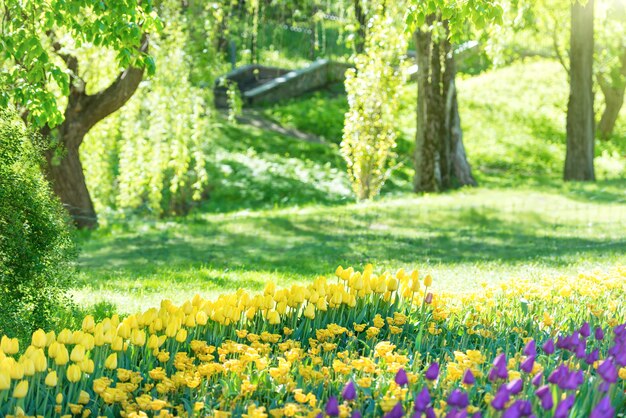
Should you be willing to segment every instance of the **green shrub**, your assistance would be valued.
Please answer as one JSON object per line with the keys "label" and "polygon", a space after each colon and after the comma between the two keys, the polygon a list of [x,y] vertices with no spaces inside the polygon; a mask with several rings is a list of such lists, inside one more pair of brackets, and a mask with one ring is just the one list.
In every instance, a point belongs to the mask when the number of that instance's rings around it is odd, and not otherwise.
{"label": "green shrub", "polygon": [[0,333],[21,337],[28,336],[33,329],[52,326],[58,307],[67,306],[68,299],[65,292],[72,278],[72,261],[74,251],[66,215],[60,203],[52,194],[49,185],[41,173],[40,166],[40,151],[20,118],[6,110],[0,110],[0,307]]}

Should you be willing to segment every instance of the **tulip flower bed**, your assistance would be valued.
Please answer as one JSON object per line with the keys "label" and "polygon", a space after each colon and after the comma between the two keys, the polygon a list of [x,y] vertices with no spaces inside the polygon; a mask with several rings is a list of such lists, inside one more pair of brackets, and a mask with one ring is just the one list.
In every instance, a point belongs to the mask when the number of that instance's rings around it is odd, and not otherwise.
{"label": "tulip flower bed", "polygon": [[208,302],[198,296],[178,307],[165,300],[159,308],[123,318],[114,316],[96,324],[91,316],[84,319],[82,331],[34,332],[31,344],[21,351],[17,340],[2,336],[0,355],[0,416],[170,416],[317,417],[402,416],[583,417],[610,417],[626,412],[624,392],[626,375],[625,268],[538,281],[516,280],[465,295],[431,293],[432,277],[420,278],[417,272],[375,273],[370,264],[361,272],[338,268],[334,278],[319,278],[309,285],[278,290],[270,283],[262,294],[252,296],[243,290]]}

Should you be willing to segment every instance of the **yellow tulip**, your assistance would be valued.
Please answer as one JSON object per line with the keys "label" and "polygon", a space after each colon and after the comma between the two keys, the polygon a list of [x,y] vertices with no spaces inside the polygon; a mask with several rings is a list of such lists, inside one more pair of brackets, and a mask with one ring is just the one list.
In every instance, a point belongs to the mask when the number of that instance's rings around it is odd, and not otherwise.
{"label": "yellow tulip", "polygon": [[63,329],[59,334],[57,338],[57,341],[62,344],[73,344],[73,335],[71,331],[67,329]]}
{"label": "yellow tulip", "polygon": [[110,354],[105,361],[105,367],[108,369],[113,370],[117,368],[117,354],[115,353],[111,354]]}
{"label": "yellow tulip", "polygon": [[83,319],[82,326],[82,330],[85,332],[90,332],[94,330],[95,324],[94,318],[92,315],[88,315]]}
{"label": "yellow tulip", "polygon": [[86,405],[88,402],[89,404],[90,398],[89,393],[83,390],[82,389],[79,395],[78,402],[78,403],[84,405]]}
{"label": "yellow tulip", "polygon": [[49,331],[51,332],[46,333],[46,346],[50,346],[52,343],[56,341],[56,333],[53,331]]}
{"label": "yellow tulip", "polygon": [[201,326],[206,325],[208,321],[208,317],[205,311],[199,311],[196,315],[195,319],[197,324]]}
{"label": "yellow tulip", "polygon": [[21,379],[24,375],[24,369],[22,365],[14,361],[13,360],[13,364],[11,366],[10,371],[10,375],[13,380],[17,380]]}
{"label": "yellow tulip", "polygon": [[274,282],[268,282],[264,291],[264,295],[268,296],[273,296],[275,292],[276,286]]}
{"label": "yellow tulip", "polygon": [[11,354],[9,355],[17,354],[19,351],[19,343],[16,337],[12,339],[6,336],[2,336],[0,340],[0,350],[6,354]]}
{"label": "yellow tulip", "polygon": [[58,381],[57,372],[55,371],[50,371],[47,375],[45,379],[45,385],[50,387],[54,387],[57,385]]}
{"label": "yellow tulip", "polygon": [[17,399],[20,399],[25,397],[28,391],[29,385],[28,381],[26,380],[21,380],[15,387],[13,393],[13,397]]}
{"label": "yellow tulip", "polygon": [[432,281],[433,281],[432,277],[429,273],[424,279],[424,286],[426,287],[430,287],[432,285]]}
{"label": "yellow tulip", "polygon": [[9,371],[4,370],[0,370],[0,391],[7,390],[10,388],[11,384],[11,377]]}
{"label": "yellow tulip", "polygon": [[58,346],[58,350],[55,359],[55,364],[62,366],[66,364],[69,360],[69,354],[67,349],[63,344],[59,344]]}
{"label": "yellow tulip", "polygon": [[94,335],[90,334],[84,334],[82,339],[81,339],[79,343],[86,349],[84,350],[90,350],[94,348],[95,344],[95,339]]}
{"label": "yellow tulip", "polygon": [[141,346],[145,345],[146,340],[146,336],[145,331],[136,329],[133,329],[132,333],[131,334],[131,343],[136,346]]}
{"label": "yellow tulip", "polygon": [[280,322],[280,316],[278,312],[273,310],[271,311],[269,311],[267,315],[267,319],[268,323],[272,325],[279,324]]}
{"label": "yellow tulip", "polygon": [[45,332],[41,329],[39,329],[33,333],[32,338],[32,344],[33,346],[38,348],[42,348],[46,346],[46,341],[47,341]]}
{"label": "yellow tulip", "polygon": [[124,339],[129,339],[131,330],[129,325],[125,323],[121,323],[123,324],[120,324],[117,330],[117,335],[123,338]]}
{"label": "yellow tulip", "polygon": [[85,357],[85,349],[81,344],[77,344],[72,350],[70,357],[70,358],[73,362],[78,363],[82,361]]}
{"label": "yellow tulip", "polygon": [[67,369],[67,377],[69,381],[73,383],[78,382],[81,378],[82,374],[81,370],[79,366],[75,364],[71,364]]}
{"label": "yellow tulip", "polygon": [[94,369],[95,369],[95,365],[93,360],[88,358],[85,358],[79,365],[82,372],[89,374],[93,373]]}
{"label": "yellow tulip", "polygon": [[21,361],[23,367],[24,375],[29,376],[33,376],[35,373],[35,365],[32,359],[28,358],[23,358]]}
{"label": "yellow tulip", "polygon": [[111,349],[114,351],[121,351],[123,348],[124,342],[121,336],[115,336],[112,341],[111,344]]}
{"label": "yellow tulip", "polygon": [[398,280],[395,278],[392,277],[388,279],[387,284],[387,290],[391,292],[392,292],[398,289]]}
{"label": "yellow tulip", "polygon": [[182,343],[186,341],[187,337],[187,330],[185,329],[180,329],[176,335],[176,341],[180,343]]}
{"label": "yellow tulip", "polygon": [[342,266],[340,266],[342,265],[338,266],[335,272],[335,275],[339,278],[341,278],[342,275],[344,270]]}
{"label": "yellow tulip", "polygon": [[34,353],[32,357],[34,363],[35,371],[38,372],[42,372],[47,370],[47,359],[44,353],[43,349],[39,349],[34,352]]}
{"label": "yellow tulip", "polygon": [[304,316],[312,320],[315,318],[315,307],[313,304],[309,303],[306,307],[304,311]]}

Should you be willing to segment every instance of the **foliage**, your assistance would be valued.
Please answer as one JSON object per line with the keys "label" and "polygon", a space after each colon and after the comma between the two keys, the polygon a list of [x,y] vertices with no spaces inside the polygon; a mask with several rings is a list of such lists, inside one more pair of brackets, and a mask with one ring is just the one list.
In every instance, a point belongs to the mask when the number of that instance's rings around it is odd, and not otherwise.
{"label": "foliage", "polygon": [[403,37],[393,26],[393,12],[380,12],[384,9],[380,7],[380,11],[371,18],[370,24],[380,29],[369,33],[365,45],[364,53],[355,57],[355,69],[347,70],[345,84],[349,108],[345,118],[341,153],[347,163],[348,173],[354,191],[358,200],[371,199],[377,195],[389,175],[393,156],[392,151],[396,144],[395,118],[398,110],[398,89],[402,81],[401,57],[406,48]]}
{"label": "foliage", "polygon": [[[162,17],[168,24],[161,34],[153,39],[155,61],[164,63],[152,79],[142,84],[122,112],[113,115],[98,125],[89,133],[82,152],[87,181],[99,212],[108,207],[118,211],[137,210],[155,215],[186,213],[193,204],[205,196],[209,179],[208,166],[211,153],[211,98],[202,88],[194,86],[191,80],[191,70],[196,64],[193,57],[181,46],[191,43],[188,28],[186,24],[188,16],[175,3],[162,5]],[[202,39],[207,48],[212,48],[213,39]],[[212,10],[208,4],[205,11],[207,21],[211,17]],[[207,73],[196,72],[196,78],[208,77]],[[212,85],[210,78],[206,83]]]}
{"label": "foliage", "polygon": [[39,327],[51,327],[55,322],[56,309],[67,303],[66,292],[72,283],[73,271],[71,263],[74,253],[65,212],[58,201],[52,195],[49,185],[40,172],[40,150],[33,144],[37,142],[27,131],[21,119],[6,109],[0,111],[0,307],[0,332],[22,337]]}
{"label": "foliage", "polygon": [[159,307],[121,319],[116,315],[98,322],[86,315],[80,330],[36,331],[23,356],[16,358],[20,345],[3,335],[0,371],[0,413],[11,414],[90,413],[94,415],[138,417],[157,412],[162,416],[233,415],[253,417],[310,415],[337,416],[359,412],[368,416],[402,417],[409,408],[435,416],[451,413],[483,411],[487,416],[497,416],[505,409],[520,416],[547,411],[571,411],[576,416],[613,416],[624,411],[623,395],[626,379],[626,313],[619,303],[626,295],[626,270],[618,268],[604,272],[536,281],[518,280],[465,295],[431,293],[432,276],[420,277],[419,271],[377,274],[370,264],[362,270],[336,268],[336,279],[319,278],[305,286],[278,289],[270,282],[262,294],[252,295],[244,291],[220,296],[213,302],[197,296],[178,307],[166,299]]}
{"label": "foliage", "polygon": [[434,14],[440,14],[442,21],[449,21],[450,37],[453,42],[461,40],[468,29],[468,23],[471,23],[476,29],[481,30],[491,25],[499,25],[503,24],[504,9],[501,1],[497,0],[481,0],[462,2],[451,0],[436,0],[427,2],[416,0],[410,0],[406,13],[406,29],[411,32],[420,27],[426,24],[427,16]]}
{"label": "foliage", "polygon": [[311,93],[270,106],[264,109],[264,114],[284,126],[288,126],[306,132],[314,134],[338,145],[341,141],[345,115],[349,109],[343,85],[335,85],[325,90]]}
{"label": "foliage", "polygon": [[[137,52],[142,36],[159,28],[159,21],[150,1],[120,2],[98,2],[54,0],[50,1],[28,0],[6,0],[0,12],[2,27],[0,42],[2,53],[0,57],[0,106],[5,107],[11,102],[21,110],[26,110],[30,121],[39,126],[46,125],[55,126],[63,121],[58,92],[65,96],[69,94],[70,78],[59,58],[51,52],[56,49],[59,36],[69,38],[73,47],[86,43],[110,49],[116,53],[116,62],[123,68],[133,65],[147,68],[153,72],[154,66],[151,56]],[[63,55],[66,51],[56,50],[57,54]]]}

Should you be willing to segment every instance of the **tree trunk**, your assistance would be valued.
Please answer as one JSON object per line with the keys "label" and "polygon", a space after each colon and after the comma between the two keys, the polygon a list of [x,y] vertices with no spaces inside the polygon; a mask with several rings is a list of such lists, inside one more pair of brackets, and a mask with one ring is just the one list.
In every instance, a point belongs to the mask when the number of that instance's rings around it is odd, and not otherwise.
{"label": "tree trunk", "polygon": [[570,92],[567,115],[567,144],[564,174],[564,181],[595,181],[594,164],[594,141],[595,129],[593,101],[593,57],[594,39],[593,35],[594,1],[589,0],[585,6],[577,2],[573,3],[571,7],[570,62]]}
{"label": "tree trunk", "polygon": [[[414,188],[415,192],[430,192],[448,189],[455,186],[475,186],[476,183],[472,175],[463,144],[455,81],[456,69],[452,46],[446,36],[439,38],[429,32],[418,30],[414,34],[416,46],[418,71],[417,76],[418,93],[416,145],[414,157],[415,169]],[[429,26],[437,19],[432,15],[426,20]],[[448,30],[447,22],[443,21],[443,27]]]}
{"label": "tree trunk", "polygon": [[360,0],[354,0],[354,8],[355,16],[358,26],[356,35],[355,48],[357,53],[362,53],[364,49],[366,37],[367,36],[366,29],[366,14],[363,9],[363,7]]}
{"label": "tree trunk", "polygon": [[604,140],[608,140],[613,132],[615,125],[624,102],[624,96],[626,89],[626,47],[620,58],[620,66],[619,71],[622,79],[617,83],[613,83],[601,74],[598,77],[598,82],[605,100],[605,106],[598,127],[599,137]]}
{"label": "tree trunk", "polygon": [[[79,155],[79,151],[78,147],[71,146],[66,146],[62,152],[63,153],[60,161],[54,161],[53,153],[48,153],[47,157],[48,165],[46,173],[55,193],[61,200],[64,206],[72,217],[75,223],[78,228],[95,228],[97,225],[97,217],[86,183]],[[71,142],[78,141],[82,142],[83,137],[78,138],[74,137]]]}
{"label": "tree trunk", "polygon": [[[122,72],[109,87],[93,95],[86,95],[85,90],[85,82],[78,77],[78,60],[72,56],[60,54],[73,74],[73,78],[64,117],[64,122],[53,131],[46,126],[42,131],[42,135],[47,137],[54,136],[51,142],[57,144],[57,149],[49,150],[46,156],[47,160],[46,174],[55,192],[74,220],[78,228],[93,228],[97,226],[97,218],[85,179],[80,158],[79,150],[85,136],[94,125],[124,105],[134,93],[143,77],[143,68],[130,67]],[[139,51],[146,52],[148,47],[148,39],[145,35]],[[58,51],[61,46],[55,43],[54,49]]]}

